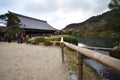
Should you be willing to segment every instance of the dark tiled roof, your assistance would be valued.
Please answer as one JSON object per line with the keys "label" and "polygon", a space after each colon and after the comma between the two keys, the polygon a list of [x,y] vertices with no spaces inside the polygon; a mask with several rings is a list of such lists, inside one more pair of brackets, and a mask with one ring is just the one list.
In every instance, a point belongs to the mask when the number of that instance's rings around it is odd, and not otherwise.
{"label": "dark tiled roof", "polygon": [[45,21],[33,18],[19,14],[15,13],[9,11],[9,13],[11,13],[17,16],[20,20],[22,24],[20,27],[25,28],[34,29],[47,30],[57,30],[51,26],[46,22],[48,21]]}

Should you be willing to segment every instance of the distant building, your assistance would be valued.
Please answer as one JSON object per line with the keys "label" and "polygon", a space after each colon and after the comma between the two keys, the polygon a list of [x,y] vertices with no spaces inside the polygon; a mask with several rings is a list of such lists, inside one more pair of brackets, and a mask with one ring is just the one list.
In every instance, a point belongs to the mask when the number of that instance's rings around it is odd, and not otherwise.
{"label": "distant building", "polygon": [[9,11],[9,13],[11,13],[15,15],[20,19],[21,23],[22,23],[20,27],[24,29],[26,34],[37,34],[41,35],[46,34],[55,34],[53,33],[57,30],[51,26],[46,22],[48,21],[45,21],[33,18],[19,14],[15,13]]}

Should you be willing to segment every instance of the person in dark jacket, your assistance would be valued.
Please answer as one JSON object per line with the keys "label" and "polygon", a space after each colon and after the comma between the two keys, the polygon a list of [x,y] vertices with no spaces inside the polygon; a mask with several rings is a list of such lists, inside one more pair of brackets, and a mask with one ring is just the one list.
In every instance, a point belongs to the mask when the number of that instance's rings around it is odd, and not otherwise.
{"label": "person in dark jacket", "polygon": [[18,44],[20,44],[21,43],[20,34],[21,33],[16,33],[16,36]]}
{"label": "person in dark jacket", "polygon": [[8,39],[7,38],[7,34],[4,34],[4,40],[6,43]]}
{"label": "person in dark jacket", "polygon": [[7,37],[8,43],[11,43],[11,36],[8,32],[7,34]]}

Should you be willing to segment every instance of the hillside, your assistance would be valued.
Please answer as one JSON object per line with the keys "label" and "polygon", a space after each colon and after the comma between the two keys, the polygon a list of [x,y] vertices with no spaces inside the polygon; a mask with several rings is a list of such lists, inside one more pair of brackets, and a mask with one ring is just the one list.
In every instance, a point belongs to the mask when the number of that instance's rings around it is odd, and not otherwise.
{"label": "hillside", "polygon": [[120,9],[117,9],[109,11],[105,13],[104,13],[101,15],[94,16],[85,21],[81,23],[75,23],[67,25],[63,30],[64,34],[70,34],[80,36],[96,36],[107,37],[105,36],[114,37],[120,37]]}

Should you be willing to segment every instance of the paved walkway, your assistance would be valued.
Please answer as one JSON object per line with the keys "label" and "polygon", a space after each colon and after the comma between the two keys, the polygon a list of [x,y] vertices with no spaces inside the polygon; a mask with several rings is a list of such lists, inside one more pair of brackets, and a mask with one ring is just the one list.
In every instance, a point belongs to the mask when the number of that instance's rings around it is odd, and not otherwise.
{"label": "paved walkway", "polygon": [[0,42],[0,80],[70,80],[70,78],[64,64],[62,64],[61,57],[61,53],[60,48],[54,47],[48,47],[32,45],[21,44],[13,43],[8,43]]}

